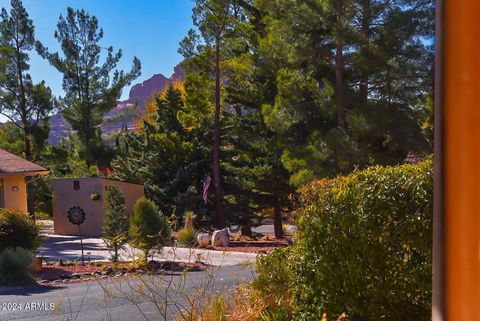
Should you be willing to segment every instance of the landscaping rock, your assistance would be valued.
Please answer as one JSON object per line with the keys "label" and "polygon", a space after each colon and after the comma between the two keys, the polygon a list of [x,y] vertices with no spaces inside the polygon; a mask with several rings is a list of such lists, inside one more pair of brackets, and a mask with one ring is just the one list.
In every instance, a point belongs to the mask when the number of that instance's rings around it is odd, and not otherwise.
{"label": "landscaping rock", "polygon": [[199,246],[204,247],[208,246],[210,242],[210,235],[207,233],[199,233],[197,236],[197,241],[199,245]]}
{"label": "landscaping rock", "polygon": [[72,273],[70,277],[73,279],[76,279],[81,277],[81,274],[79,273],[73,273],[73,275]]}
{"label": "landscaping rock", "polygon": [[212,246],[228,247],[229,246],[230,236],[229,230],[226,228],[223,229],[214,231],[213,235],[212,236]]}

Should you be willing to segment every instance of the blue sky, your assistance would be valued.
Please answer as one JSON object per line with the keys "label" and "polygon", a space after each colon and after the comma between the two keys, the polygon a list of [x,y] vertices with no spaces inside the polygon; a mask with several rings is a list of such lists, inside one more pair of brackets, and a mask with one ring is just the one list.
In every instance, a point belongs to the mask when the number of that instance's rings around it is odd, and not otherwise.
{"label": "blue sky", "polygon": [[[105,30],[102,45],[112,46],[116,49],[122,49],[123,57],[119,64],[119,68],[126,71],[130,70],[133,57],[137,56],[142,62],[142,75],[134,83],[140,82],[149,78],[154,74],[161,73],[168,77],[172,74],[174,66],[180,62],[182,58],[177,52],[178,44],[192,26],[191,18],[193,5],[192,0],[22,0],[36,28],[35,37],[52,51],[59,51],[59,46],[53,35],[60,14],[65,15],[67,7],[82,8],[98,18],[100,26]],[[32,53],[30,59],[31,68],[30,73],[35,83],[44,79],[56,96],[62,95],[62,76],[52,67],[35,53]],[[9,9],[10,0],[0,0],[0,6]],[[122,93],[122,99],[128,96],[129,87]]]}

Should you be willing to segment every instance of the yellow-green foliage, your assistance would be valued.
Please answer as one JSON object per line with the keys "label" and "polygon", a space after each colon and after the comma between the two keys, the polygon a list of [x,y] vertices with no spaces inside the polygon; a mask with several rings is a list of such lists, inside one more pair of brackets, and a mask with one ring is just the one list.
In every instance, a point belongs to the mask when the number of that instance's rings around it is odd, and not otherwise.
{"label": "yellow-green foliage", "polygon": [[251,284],[252,289],[258,291],[266,308],[261,313],[264,319],[268,317],[268,319],[279,321],[288,321],[292,320],[291,291],[294,276],[292,268],[292,256],[291,249],[280,249],[276,250],[268,255],[261,255],[257,257],[256,268],[257,276]]}
{"label": "yellow-green foliage", "polygon": [[319,320],[326,311],[330,315],[339,315],[345,311],[351,320],[382,320],[397,321],[410,320],[425,321],[431,319],[431,287],[433,176],[432,159],[416,164],[409,164],[392,167],[373,167],[331,180],[316,181],[302,191],[303,206],[294,249],[295,274],[293,292],[296,320]]}
{"label": "yellow-green foliage", "polygon": [[21,247],[28,250],[35,250],[40,244],[39,230],[35,223],[28,214],[17,210],[5,209],[0,209],[0,251],[10,247]]}
{"label": "yellow-green foliage", "polygon": [[183,246],[194,246],[197,242],[197,235],[198,235],[197,231],[194,227],[194,213],[191,211],[186,211],[184,215],[184,227],[178,232],[176,237],[179,244]]}

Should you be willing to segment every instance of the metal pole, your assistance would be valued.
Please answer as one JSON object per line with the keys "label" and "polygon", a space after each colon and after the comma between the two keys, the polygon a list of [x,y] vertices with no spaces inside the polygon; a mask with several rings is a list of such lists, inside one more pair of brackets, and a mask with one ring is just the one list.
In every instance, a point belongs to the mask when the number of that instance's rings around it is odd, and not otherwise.
{"label": "metal pole", "polygon": [[82,265],[84,265],[85,264],[84,259],[84,255],[83,242],[83,238],[82,236],[80,224],[78,225],[79,229],[80,239],[81,245],[81,249],[82,261]]}

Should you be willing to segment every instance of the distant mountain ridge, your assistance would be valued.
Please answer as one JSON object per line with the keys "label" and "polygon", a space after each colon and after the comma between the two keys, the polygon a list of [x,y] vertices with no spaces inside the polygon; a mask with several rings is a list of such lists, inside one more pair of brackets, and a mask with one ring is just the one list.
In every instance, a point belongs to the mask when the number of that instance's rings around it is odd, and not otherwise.
{"label": "distant mountain ridge", "polygon": [[[133,85],[130,90],[128,99],[120,102],[110,111],[104,115],[104,120],[100,127],[103,136],[108,136],[115,133],[126,125],[130,130],[134,129],[136,119],[142,115],[145,109],[145,104],[153,93],[162,91],[168,84],[172,84],[176,81],[184,81],[184,74],[180,66],[175,66],[173,74],[168,78],[161,74],[156,74],[141,83]],[[52,116],[50,120],[51,126],[50,135],[48,140],[50,145],[57,145],[61,139],[66,138],[72,130],[70,126],[65,120],[61,112]],[[135,107],[135,102],[138,105]]]}

